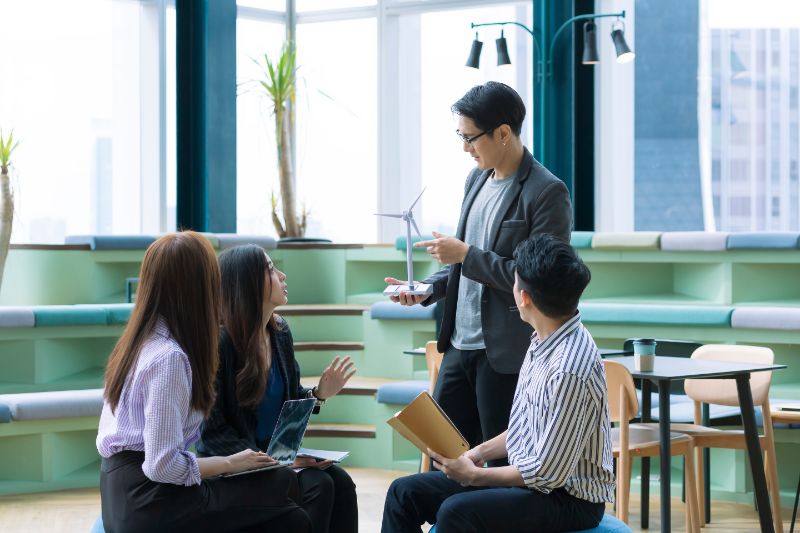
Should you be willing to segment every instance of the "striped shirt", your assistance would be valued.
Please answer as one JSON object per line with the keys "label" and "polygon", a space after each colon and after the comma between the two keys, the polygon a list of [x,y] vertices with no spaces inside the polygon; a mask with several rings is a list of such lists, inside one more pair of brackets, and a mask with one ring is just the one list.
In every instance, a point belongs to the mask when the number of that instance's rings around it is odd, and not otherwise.
{"label": "striped shirt", "polygon": [[610,502],[614,500],[615,482],[605,374],[598,350],[590,334],[583,326],[578,313],[547,338],[540,341],[535,333],[521,368],[513,402],[506,444],[510,463],[518,469],[527,487],[545,493],[562,487],[573,496],[591,502]]}
{"label": "striped shirt", "polygon": [[203,417],[202,413],[191,408],[191,387],[192,373],[187,355],[171,335],[165,323],[160,320],[149,337],[144,343],[134,368],[126,379],[116,411],[113,415],[110,406],[105,400],[101,416],[96,443],[97,450],[102,457],[109,457],[123,450],[144,451],[145,457],[142,470],[151,481],[187,486],[200,484],[201,480],[199,468],[195,455],[187,450],[199,438],[199,430]]}

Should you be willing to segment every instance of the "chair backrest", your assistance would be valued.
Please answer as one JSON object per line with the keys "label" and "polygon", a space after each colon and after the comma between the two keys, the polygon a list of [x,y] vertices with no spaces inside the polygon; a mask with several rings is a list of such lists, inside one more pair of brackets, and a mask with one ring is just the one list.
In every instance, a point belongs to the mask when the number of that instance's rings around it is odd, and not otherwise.
{"label": "chair backrest", "polygon": [[624,365],[606,358],[603,362],[605,370],[608,393],[610,422],[622,422],[623,418],[622,413],[625,408],[626,418],[624,421],[628,421],[638,415],[639,408],[633,379],[629,371]]}
{"label": "chair backrest", "polygon": [[[690,358],[695,350],[704,344],[693,341],[666,339],[656,339],[656,354],[661,356],[680,357]],[[684,385],[683,381],[678,380],[670,382],[670,394],[685,394]],[[623,349],[627,352],[633,352],[633,342],[636,338],[629,338],[624,341]]]}
{"label": "chair backrest", "polygon": [[430,341],[426,343],[426,351],[425,356],[430,382],[430,393],[433,394],[436,383],[443,358],[443,354],[437,351],[437,341]]}
{"label": "chair backrest", "polygon": [[[740,345],[724,345],[715,344],[701,346],[692,355],[692,359],[697,359],[764,364],[771,364],[774,360],[774,354],[771,349],[764,347]],[[738,392],[735,379],[691,379],[685,381],[685,391],[695,401],[728,406],[739,406]],[[751,374],[750,383],[754,406],[762,406],[767,401],[771,380],[772,372],[755,372]]]}

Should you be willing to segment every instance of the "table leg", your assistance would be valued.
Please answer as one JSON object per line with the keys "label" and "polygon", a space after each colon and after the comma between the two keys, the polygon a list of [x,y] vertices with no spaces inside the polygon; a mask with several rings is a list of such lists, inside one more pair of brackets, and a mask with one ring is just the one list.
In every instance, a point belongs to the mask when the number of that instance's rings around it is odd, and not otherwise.
{"label": "table leg", "polygon": [[659,431],[661,452],[660,457],[660,489],[661,529],[662,533],[671,533],[671,450],[670,427],[670,380],[658,380],[659,396]]}
{"label": "table leg", "polygon": [[767,488],[763,460],[755,418],[749,374],[741,374],[736,376],[736,381],[746,440],[748,454],[752,475],[761,529],[762,533],[774,533],[774,525],[772,521],[771,508]]}
{"label": "table leg", "polygon": [[[710,507],[711,503],[710,490],[710,448],[704,448],[703,453],[704,493],[704,521],[707,525],[711,520],[711,514]],[[702,425],[706,426],[710,426],[710,407],[708,403],[702,403]]]}
{"label": "table leg", "polygon": [[[649,529],[649,499],[650,477],[650,457],[643,457],[641,460],[641,484],[640,491],[641,499],[640,503],[641,521],[641,529]],[[641,407],[642,413],[641,419],[643,423],[651,422],[651,396],[652,388],[650,380],[641,379],[642,401]]]}

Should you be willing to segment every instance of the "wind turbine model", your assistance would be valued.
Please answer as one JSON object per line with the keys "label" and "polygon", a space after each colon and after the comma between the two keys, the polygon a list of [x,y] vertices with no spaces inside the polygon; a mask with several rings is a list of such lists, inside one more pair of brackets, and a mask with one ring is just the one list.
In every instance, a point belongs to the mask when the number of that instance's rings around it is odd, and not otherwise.
{"label": "wind turbine model", "polygon": [[378,213],[375,215],[379,216],[403,219],[406,223],[406,245],[407,267],[407,273],[408,285],[389,285],[383,292],[384,295],[393,295],[403,293],[413,295],[427,295],[432,293],[432,287],[430,284],[414,283],[412,252],[413,246],[411,236],[411,228],[412,226],[421,240],[423,238],[414,220],[413,214],[412,210],[421,197],[425,189],[424,187],[421,193],[408,209],[399,214],[392,214]]}

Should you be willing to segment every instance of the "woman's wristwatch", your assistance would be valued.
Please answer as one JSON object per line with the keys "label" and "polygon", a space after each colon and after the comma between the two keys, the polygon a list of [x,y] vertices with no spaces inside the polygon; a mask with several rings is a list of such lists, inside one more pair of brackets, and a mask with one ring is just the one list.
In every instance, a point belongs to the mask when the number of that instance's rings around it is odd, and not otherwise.
{"label": "woman's wristwatch", "polygon": [[316,401],[316,406],[320,406],[325,403],[326,399],[324,399],[320,398],[317,394],[317,387],[315,386],[308,391],[308,398],[314,398]]}

